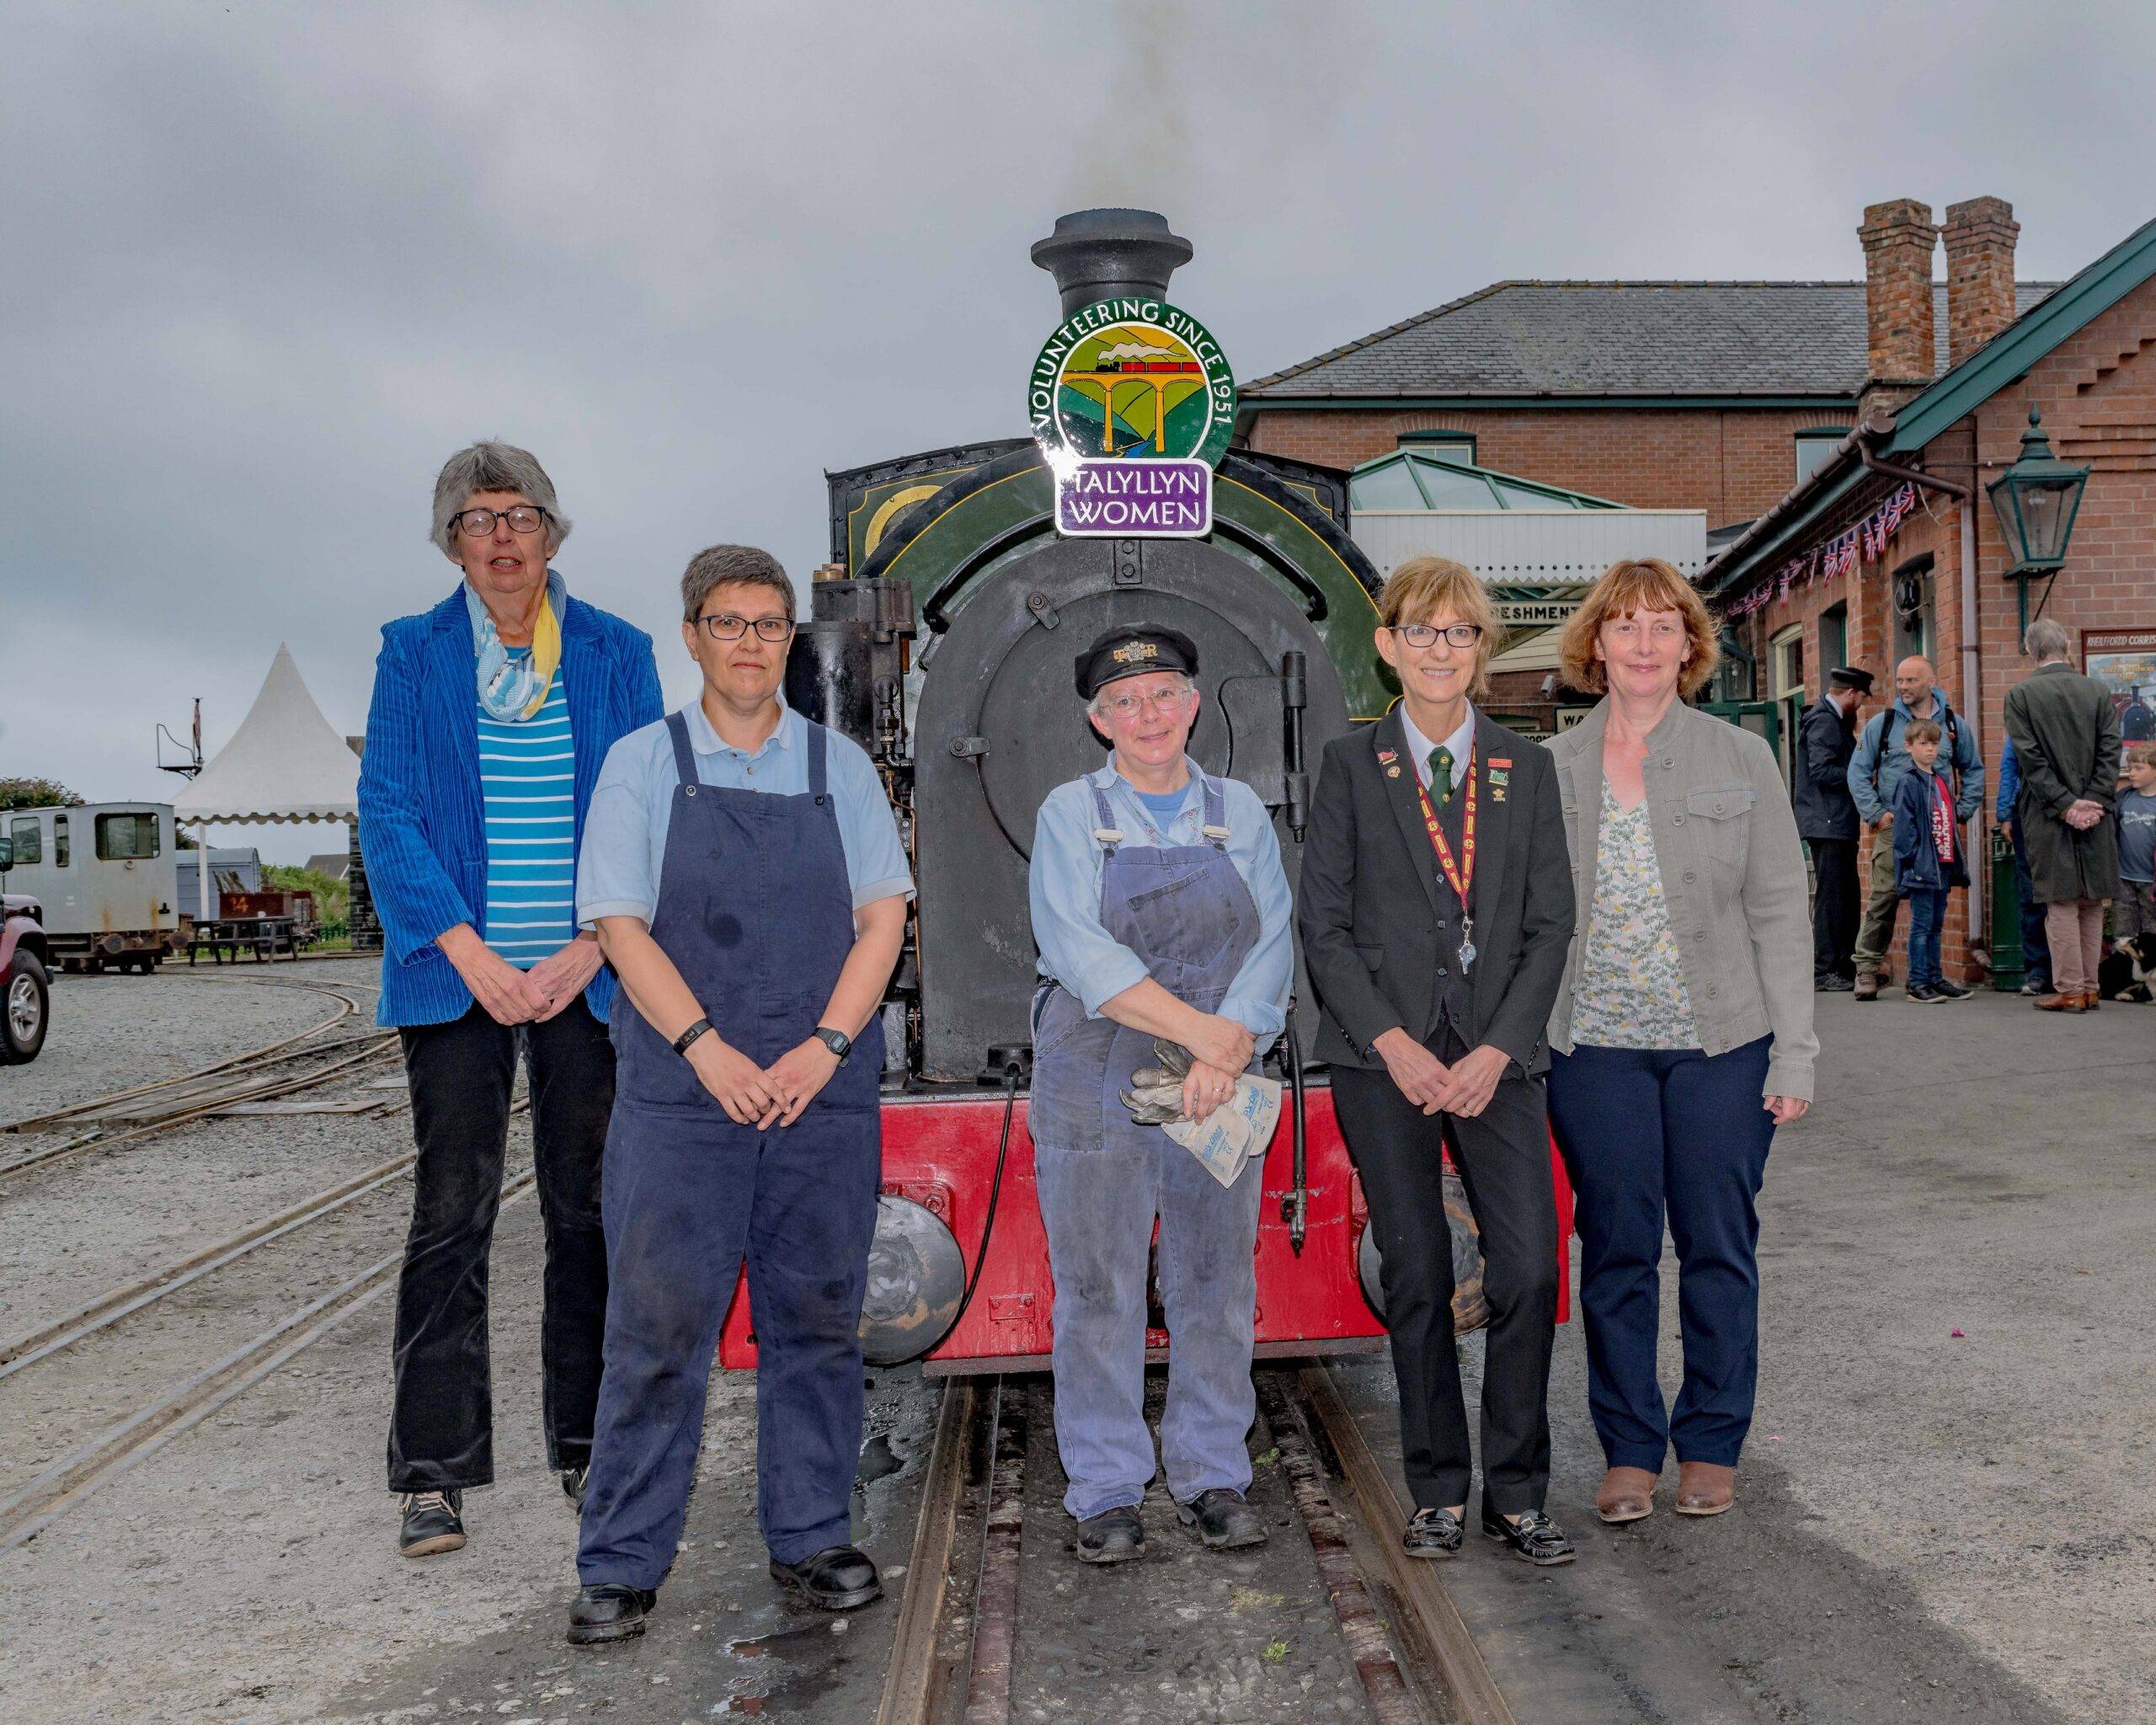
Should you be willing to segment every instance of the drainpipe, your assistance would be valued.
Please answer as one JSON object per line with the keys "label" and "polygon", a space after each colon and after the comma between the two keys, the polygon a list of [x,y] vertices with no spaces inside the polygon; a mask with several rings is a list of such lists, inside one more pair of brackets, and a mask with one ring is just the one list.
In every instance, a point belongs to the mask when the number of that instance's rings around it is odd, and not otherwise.
{"label": "drainpipe", "polygon": [[[1981,718],[1980,654],[1977,617],[1974,488],[1916,469],[1883,461],[1875,457],[1866,433],[1876,434],[1876,419],[1869,419],[1854,440],[1860,459],[1868,470],[1950,496],[1960,502],[1960,601],[1962,681],[1971,741],[1982,761],[1984,753]],[[1988,930],[1984,921],[1986,869],[1988,857],[1988,810],[1992,798],[1985,797],[1972,821],[1972,831],[1985,841],[1972,846],[1968,905],[1972,947],[1983,953],[1988,970]]]}

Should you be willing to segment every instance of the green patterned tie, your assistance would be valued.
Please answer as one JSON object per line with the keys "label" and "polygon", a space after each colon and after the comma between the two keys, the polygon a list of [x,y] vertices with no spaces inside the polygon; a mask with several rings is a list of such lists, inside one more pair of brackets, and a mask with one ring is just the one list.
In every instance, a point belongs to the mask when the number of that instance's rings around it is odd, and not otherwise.
{"label": "green patterned tie", "polygon": [[1454,758],[1449,748],[1441,745],[1433,749],[1429,756],[1430,786],[1436,805],[1441,807],[1448,804],[1453,793],[1452,771]]}

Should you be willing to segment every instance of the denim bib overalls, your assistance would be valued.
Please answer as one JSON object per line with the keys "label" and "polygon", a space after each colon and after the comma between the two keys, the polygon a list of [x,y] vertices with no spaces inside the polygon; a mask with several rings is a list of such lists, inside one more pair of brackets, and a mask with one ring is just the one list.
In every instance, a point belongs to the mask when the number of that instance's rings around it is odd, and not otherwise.
{"label": "denim bib overalls", "polygon": [[[1151,1036],[1086,1013],[1075,995],[1052,982],[1037,996],[1030,1125],[1054,1288],[1054,1354],[1057,1443],[1070,1484],[1065,1507],[1081,1519],[1142,1500],[1155,1466],[1144,1410],[1147,1283],[1156,1218],[1160,1293],[1173,1349],[1160,1445],[1171,1493],[1184,1503],[1217,1486],[1246,1491],[1251,1476],[1244,1439],[1256,1413],[1250,1370],[1256,1299],[1254,1252],[1263,1157],[1254,1157],[1225,1189],[1159,1126],[1135,1123],[1118,1097],[1136,1068],[1154,1063]],[[1229,857],[1222,785],[1203,775],[1203,844],[1126,846],[1103,790],[1090,785],[1102,852],[1100,919],[1108,934],[1143,961],[1152,980],[1198,1011],[1215,1012],[1260,937],[1257,902]]]}
{"label": "denim bib overalls", "polygon": [[[716,1342],[744,1254],[759,1350],[757,1380],[759,1521],[772,1557],[788,1564],[848,1541],[863,1412],[863,1375],[857,1332],[879,1183],[881,1021],[873,1018],[830,1081],[793,1125],[762,1130],[734,1123],[681,1056],[636,1011],[624,991],[612,1017],[618,1082],[603,1166],[601,1205],[611,1279],[603,1375],[579,1557],[580,1580],[657,1589],[677,1548],[697,1457]],[[827,732],[806,723],[808,793],[779,795],[701,784],[682,715],[667,717],[678,772],[651,931],[723,1039],[764,1068],[809,1037],[856,940],[851,887],[826,767]]]}

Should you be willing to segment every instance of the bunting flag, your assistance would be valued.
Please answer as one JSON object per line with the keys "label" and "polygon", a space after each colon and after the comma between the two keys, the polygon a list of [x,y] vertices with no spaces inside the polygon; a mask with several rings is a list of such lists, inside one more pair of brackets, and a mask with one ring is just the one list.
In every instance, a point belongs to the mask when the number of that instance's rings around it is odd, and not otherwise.
{"label": "bunting flag", "polygon": [[1916,509],[1919,499],[1914,484],[1905,482],[1857,524],[1785,563],[1777,574],[1726,608],[1724,616],[1732,620],[1752,613],[1778,600],[1786,600],[1793,590],[1847,574],[1883,558],[1900,526]]}

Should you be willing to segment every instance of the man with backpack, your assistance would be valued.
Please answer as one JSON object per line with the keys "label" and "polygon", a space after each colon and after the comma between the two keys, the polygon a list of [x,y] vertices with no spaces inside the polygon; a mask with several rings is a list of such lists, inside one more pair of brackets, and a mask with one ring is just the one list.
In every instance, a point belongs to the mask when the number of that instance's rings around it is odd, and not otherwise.
{"label": "man with backpack", "polygon": [[1854,953],[1856,1000],[1876,1000],[1898,907],[1892,825],[1894,792],[1912,764],[1906,744],[1907,728],[1913,718],[1928,718],[1939,724],[1945,736],[1938,762],[1955,787],[1954,814],[1957,825],[1966,824],[1983,804],[1986,774],[1971,728],[1964,726],[1936,683],[1935,667],[1922,656],[1911,656],[1896,666],[1896,701],[1865,724],[1848,766],[1848,784],[1860,820],[1873,834],[1868,877],[1868,902]]}

